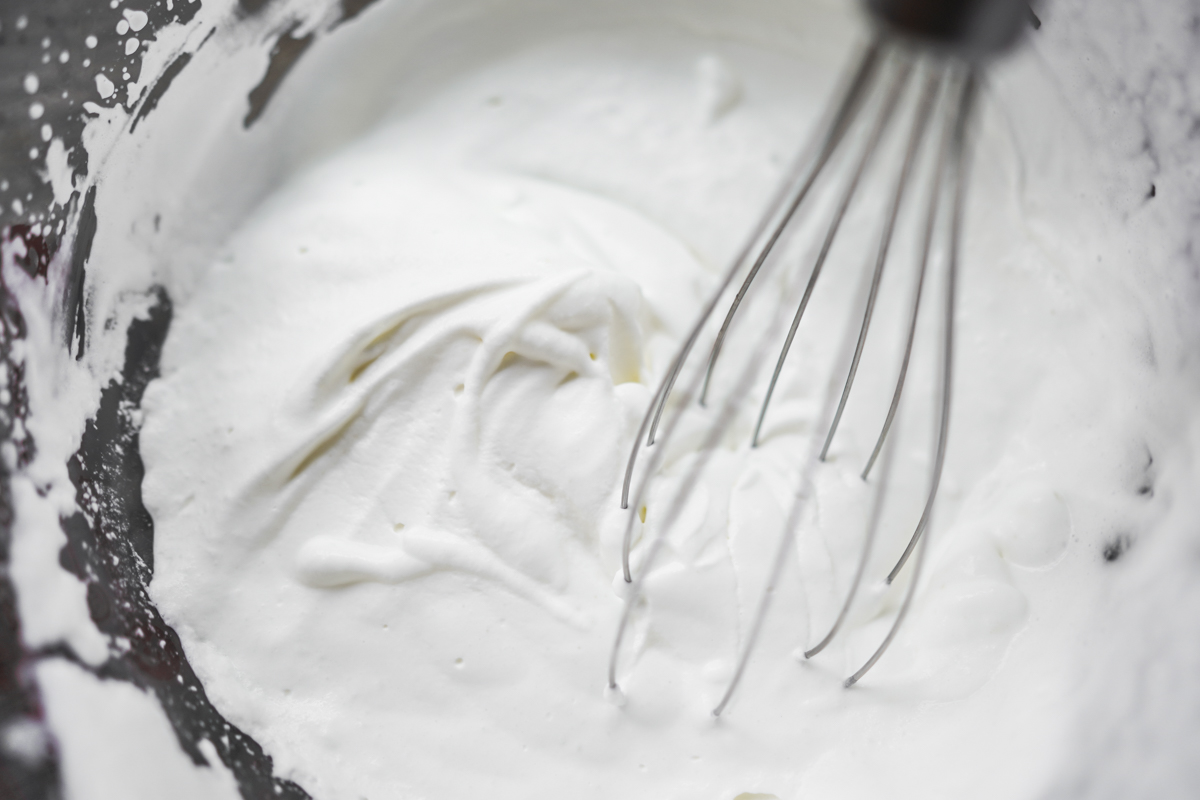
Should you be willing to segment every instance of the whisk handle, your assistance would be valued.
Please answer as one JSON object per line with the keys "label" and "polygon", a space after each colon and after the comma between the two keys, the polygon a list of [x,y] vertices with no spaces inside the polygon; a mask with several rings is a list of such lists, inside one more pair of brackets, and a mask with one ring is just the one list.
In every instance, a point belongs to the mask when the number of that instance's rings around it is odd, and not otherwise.
{"label": "whisk handle", "polygon": [[973,60],[981,60],[998,54],[1015,43],[1032,17],[1032,12],[1027,0],[864,0],[866,8],[876,20],[900,35],[918,40],[930,46]]}

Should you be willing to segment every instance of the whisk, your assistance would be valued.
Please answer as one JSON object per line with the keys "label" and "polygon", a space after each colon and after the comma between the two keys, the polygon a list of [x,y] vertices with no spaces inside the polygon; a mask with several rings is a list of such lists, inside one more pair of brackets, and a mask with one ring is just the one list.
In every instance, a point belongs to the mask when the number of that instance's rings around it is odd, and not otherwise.
{"label": "whisk", "polygon": [[[844,217],[895,118],[900,100],[911,93],[917,99],[910,129],[905,133],[902,161],[885,208],[863,313],[841,390],[828,392],[764,589],[726,691],[712,713],[718,717],[727,706],[745,672],[798,529],[817,464],[825,460],[847,405],[866,343],[899,213],[911,188],[924,143],[932,137],[930,190],[918,230],[919,250],[905,343],[888,412],[860,477],[866,482],[879,462],[876,493],[854,575],[835,621],[818,643],[803,652],[806,659],[818,655],[839,633],[862,583],[879,524],[890,461],[884,446],[894,422],[909,369],[926,275],[937,235],[946,235],[933,452],[924,507],[903,552],[885,580],[890,585],[915,553],[910,582],[888,633],[867,661],[843,683],[852,687],[876,664],[894,640],[912,604],[929,540],[927,533],[945,459],[950,414],[954,343],[954,319],[963,210],[967,179],[968,135],[981,71],[989,60],[1014,44],[1027,21],[1038,24],[1030,7],[1020,0],[865,0],[876,30],[825,116],[816,136],[729,267],[674,357],[643,418],[628,459],[621,492],[621,507],[628,510],[635,466],[641,449],[655,444],[634,497],[633,509],[641,508],[648,487],[662,461],[665,446],[692,400],[707,405],[713,374],[738,311],[773,250],[802,217],[819,213],[809,195],[833,156],[859,142],[842,185],[836,188],[832,213],[780,351],[754,427],[750,446],[757,447],[776,385]],[[624,699],[616,679],[621,646],[646,578],[712,454],[729,428],[764,358],[775,328],[768,331],[742,365],[732,391],[717,410],[697,455],[680,482],[635,577],[629,563],[635,512],[629,514],[621,546],[624,582],[631,584],[611,652],[608,673],[608,693],[617,703]],[[661,429],[668,400],[687,361],[717,307],[744,269],[746,273],[714,340],[705,369],[696,371]],[[872,114],[864,110],[868,96],[881,97]]]}

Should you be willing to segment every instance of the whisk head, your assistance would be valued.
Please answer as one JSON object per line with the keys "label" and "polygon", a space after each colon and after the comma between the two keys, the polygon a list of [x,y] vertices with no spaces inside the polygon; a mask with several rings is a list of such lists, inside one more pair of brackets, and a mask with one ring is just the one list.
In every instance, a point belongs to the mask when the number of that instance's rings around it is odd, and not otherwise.
{"label": "whisk head", "polygon": [[[618,696],[617,669],[622,642],[645,579],[716,450],[727,437],[764,364],[774,365],[750,438],[751,447],[759,446],[779,380],[849,208],[861,192],[865,175],[882,175],[887,187],[885,207],[876,231],[861,311],[845,337],[843,366],[829,386],[800,474],[778,547],[752,623],[742,640],[734,674],[713,714],[720,716],[740,682],[796,537],[818,465],[828,457],[858,373],[899,220],[915,215],[900,213],[906,205],[917,202],[915,267],[901,359],[896,365],[890,404],[860,475],[877,486],[854,576],[829,631],[803,654],[815,657],[837,636],[864,581],[881,516],[891,462],[888,440],[903,394],[922,308],[934,307],[941,319],[933,442],[924,504],[903,552],[887,576],[889,585],[912,560],[910,581],[889,631],[870,658],[844,682],[850,687],[875,665],[894,639],[911,607],[928,543],[928,530],[945,458],[951,401],[956,285],[965,189],[968,130],[978,84],[979,62],[946,50],[932,49],[882,29],[863,51],[810,144],[724,275],[680,347],[650,403],[632,447],[622,485],[621,506],[630,510],[622,545],[622,572],[629,589],[610,657],[607,689]],[[661,515],[655,534],[645,545],[636,575],[630,565],[634,521],[682,418],[693,404],[709,405],[710,420],[702,443]],[[731,332],[745,316],[743,305],[782,259],[783,242],[818,224],[812,256],[799,269],[795,303],[779,302],[747,354],[721,358]],[[881,145],[890,136],[901,143],[899,166],[886,163]],[[933,272],[940,270],[941,298],[921,304]],[[714,375],[721,371],[734,375],[720,399],[714,397]],[[685,367],[695,351],[708,354],[703,368]],[[714,335],[716,310],[728,309]],[[650,448],[641,470],[636,470],[642,448]],[[698,343],[711,334],[712,345],[701,348]],[[632,486],[635,470],[641,474],[637,487]]]}
{"label": "whisk head", "polygon": [[1036,18],[1026,0],[865,0],[864,4],[875,21],[894,35],[909,38],[924,47],[976,62],[988,59],[1005,50],[1017,41],[1027,21]]}

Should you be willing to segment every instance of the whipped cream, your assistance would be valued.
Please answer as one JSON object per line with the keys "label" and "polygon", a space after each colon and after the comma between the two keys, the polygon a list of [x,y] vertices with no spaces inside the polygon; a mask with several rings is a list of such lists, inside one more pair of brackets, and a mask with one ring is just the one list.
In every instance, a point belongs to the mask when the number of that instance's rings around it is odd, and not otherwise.
{"label": "whipped cream", "polygon": [[[1095,769],[1104,745],[1074,746],[1084,704],[1113,682],[1089,657],[1115,582],[1105,557],[1157,524],[1162,495],[1195,474],[1178,446],[1196,382],[1185,379],[1168,300],[1145,288],[1167,260],[1126,202],[1112,215],[1100,165],[1041,61],[1023,53],[988,77],[967,221],[951,446],[923,589],[895,646],[858,688],[840,686],[884,635],[904,586],[878,586],[923,499],[934,379],[928,345],[914,364],[894,451],[893,494],[867,588],[842,639],[811,663],[793,657],[828,628],[852,573],[871,494],[856,476],[887,401],[910,269],[893,268],[852,405],[816,489],[747,680],[719,722],[709,713],[728,681],[796,487],[797,456],[808,444],[879,217],[878,186],[852,217],[789,363],[759,449],[747,448],[756,388],[652,571],[620,664],[624,706],[605,698],[605,665],[627,586],[619,578],[619,542],[628,513],[636,513],[635,570],[712,416],[690,410],[644,509],[618,510],[619,476],[637,421],[679,338],[829,97],[860,23],[842,7],[585,6],[569,11],[501,4],[458,14],[384,3],[318,40],[245,140],[217,132],[224,117],[185,97],[261,69],[257,52],[224,35],[206,49],[138,135],[195,142],[195,160],[161,147],[113,149],[100,187],[87,364],[31,359],[31,422],[40,452],[20,490],[14,564],[27,640],[52,641],[65,630],[86,663],[101,663],[110,644],[90,626],[80,584],[57,570],[57,541],[36,529],[73,509],[63,469],[95,393],[120,359],[122,322],[145,311],[125,295],[162,280],[176,304],[162,375],[145,394],[145,498],[155,520],[155,598],[220,712],[263,745],[280,773],[318,797],[507,795],[526,797],[944,796],[1035,797]],[[165,726],[148,697],[97,681],[67,664],[39,669],[64,756],[72,795],[104,792],[132,771],[96,782],[95,753],[71,709],[137,707],[125,726],[163,751]],[[336,155],[327,150],[365,117],[339,74],[375,87],[401,77],[393,117]],[[751,330],[804,275],[806,238],[799,235],[745,309]],[[258,187],[314,158],[322,162],[286,179],[213,257],[194,235],[237,218]],[[1179,547],[1156,550],[1130,583],[1142,598],[1184,583],[1150,579]],[[52,303],[29,289],[30,346],[53,341]],[[1160,644],[1167,635],[1125,610],[1121,638]],[[231,792],[230,782],[218,765],[198,771],[197,792]],[[1114,704],[1092,715],[1114,729],[1126,714]],[[187,774],[192,764],[172,751],[162,774]],[[1177,491],[1163,542],[1188,510]],[[306,103],[335,112],[286,124]],[[162,210],[167,238],[133,246],[157,227]],[[732,366],[749,351],[742,339],[723,358]],[[719,397],[739,370],[718,371]],[[152,773],[137,792],[172,782]],[[1194,731],[1179,714],[1176,742]]]}
{"label": "whipped cream", "polygon": [[[1118,302],[1120,286],[1089,283],[1097,227],[1042,172],[1068,160],[1058,141],[1021,154],[1001,116],[1030,114],[1001,93],[984,108],[966,244],[956,411],[942,504],[933,528],[930,578],[899,641],[860,688],[840,687],[887,631],[904,582],[885,590],[879,578],[920,512],[933,404],[932,358],[918,358],[907,394],[888,532],[845,640],[809,664],[792,657],[830,624],[852,574],[871,493],[856,475],[875,430],[848,418],[831,461],[817,470],[815,496],[746,682],[720,722],[709,713],[725,687],[772,560],[835,350],[881,205],[868,201],[847,224],[848,238],[776,399],[761,448],[750,450],[744,423],[724,442],[653,571],[620,667],[624,704],[606,702],[604,668],[627,587],[619,577],[619,541],[627,513],[638,513],[634,568],[711,418],[701,412],[685,423],[646,506],[621,513],[617,493],[627,447],[674,347],[833,89],[838,63],[817,62],[759,41],[723,41],[651,24],[540,41],[439,82],[373,133],[283,185],[233,237],[174,319],[159,379],[144,397],[145,498],[156,522],[154,595],[220,710],[272,752],[279,769],[317,796],[729,797],[742,796],[1035,796],[1065,750],[1070,635],[1104,576],[1099,550],[1116,517],[1136,519],[1145,449],[1138,436],[1134,319],[1096,317],[1082,293]],[[886,407],[899,335],[876,334],[884,343],[862,369],[863,421]],[[751,318],[768,316],[788,282],[782,268],[756,292]],[[897,267],[895,311],[874,324],[900,321],[908,290]],[[849,19],[831,28],[845,42],[857,35]],[[808,253],[799,235],[786,261]]]}

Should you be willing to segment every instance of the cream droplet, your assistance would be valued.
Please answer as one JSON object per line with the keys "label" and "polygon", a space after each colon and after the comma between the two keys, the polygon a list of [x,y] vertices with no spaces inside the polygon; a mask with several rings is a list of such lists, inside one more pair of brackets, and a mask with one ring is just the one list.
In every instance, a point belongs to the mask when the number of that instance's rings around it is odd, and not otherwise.
{"label": "cream droplet", "polygon": [[109,78],[102,74],[97,74],[95,80],[97,91],[102,99],[106,99],[112,96],[115,91],[115,86]]}
{"label": "cream droplet", "polygon": [[132,30],[136,32],[142,30],[146,25],[148,21],[148,16],[146,12],[137,10],[125,9],[122,14]]}

